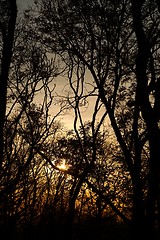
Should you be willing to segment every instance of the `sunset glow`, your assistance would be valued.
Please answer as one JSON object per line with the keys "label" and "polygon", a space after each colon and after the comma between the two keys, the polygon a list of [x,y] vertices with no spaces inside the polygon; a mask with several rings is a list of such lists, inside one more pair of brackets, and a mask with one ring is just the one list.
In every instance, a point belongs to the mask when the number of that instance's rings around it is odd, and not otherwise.
{"label": "sunset glow", "polygon": [[59,165],[56,166],[61,170],[67,170],[68,168],[68,164],[67,166],[66,162],[64,158]]}

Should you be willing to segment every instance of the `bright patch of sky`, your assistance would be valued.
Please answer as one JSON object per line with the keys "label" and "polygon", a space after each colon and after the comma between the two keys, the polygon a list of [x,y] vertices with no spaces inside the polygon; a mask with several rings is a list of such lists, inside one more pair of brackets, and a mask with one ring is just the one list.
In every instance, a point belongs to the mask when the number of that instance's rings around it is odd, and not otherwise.
{"label": "bright patch of sky", "polygon": [[[81,113],[83,118],[83,121],[92,121],[93,113],[94,109],[95,101],[93,97],[90,97],[89,100],[88,108],[84,108]],[[73,127],[74,115],[74,111],[73,109],[70,111],[68,111],[63,114],[59,116],[59,119],[67,128],[72,129]],[[65,95],[66,87],[65,87],[67,82],[63,79],[60,79],[59,77],[51,84],[55,84],[56,88],[55,89],[55,94],[56,96],[56,92],[61,95]],[[22,11],[26,9],[33,4],[35,0],[17,0],[17,4],[18,10]],[[59,107],[57,104],[53,104],[53,106],[50,111],[50,114],[54,116],[59,112]],[[44,96],[42,92],[40,92],[37,96],[36,100],[37,104],[40,104]],[[100,118],[96,120],[98,120],[101,118],[101,114],[103,114],[105,110],[103,107],[99,112],[98,116],[96,117]],[[90,78],[92,76],[87,76],[87,78]]]}
{"label": "bright patch of sky", "polygon": [[17,3],[18,9],[26,9],[28,6],[33,4],[34,2],[34,0],[17,0]]}

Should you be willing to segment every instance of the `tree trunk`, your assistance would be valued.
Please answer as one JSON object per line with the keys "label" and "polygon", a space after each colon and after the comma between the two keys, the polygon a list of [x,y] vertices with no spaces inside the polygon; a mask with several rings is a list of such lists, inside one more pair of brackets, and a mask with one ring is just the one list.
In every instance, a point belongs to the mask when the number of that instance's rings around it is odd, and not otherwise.
{"label": "tree trunk", "polygon": [[[12,51],[14,39],[15,23],[16,25],[17,9],[16,0],[8,0],[9,7],[8,11],[9,19],[7,19],[5,23],[1,23],[0,26],[2,33],[3,48],[2,51],[1,67],[0,74],[0,170],[1,170],[3,158],[3,143],[4,145],[3,133],[5,120],[6,108],[7,85],[8,83],[9,71],[12,55]],[[2,15],[1,18],[3,17]]]}
{"label": "tree trunk", "polygon": [[140,238],[144,237],[145,227],[145,211],[143,199],[143,195],[142,190],[138,183],[138,181],[137,180],[135,184],[133,184],[133,208],[132,225],[133,235],[133,239]]}
{"label": "tree trunk", "polygon": [[[6,105],[7,99],[6,101],[7,93],[7,87],[9,74],[9,70],[12,56],[12,51],[14,39],[15,25],[16,25],[17,9],[16,0],[9,0],[5,3],[7,7],[8,7],[6,15],[8,16],[8,19],[3,16],[0,16],[0,28],[2,35],[2,57],[1,61],[0,78],[0,179],[2,175],[3,152],[4,142],[4,138],[3,134],[5,121],[6,109]],[[7,204],[2,200],[5,199],[5,193],[1,194],[0,199],[3,201],[1,201],[0,214],[0,228],[4,234],[4,236],[8,235],[12,235],[12,238],[15,230],[15,226],[12,221],[8,221],[10,222],[8,224],[5,220],[4,217],[7,212],[4,213],[3,204]],[[3,13],[3,8],[2,11]]]}
{"label": "tree trunk", "polygon": [[[144,0],[132,0],[132,5],[133,25],[137,40],[138,48],[136,63],[137,83],[137,87],[138,103],[141,109],[142,115],[147,127],[148,136],[150,151],[149,171],[148,184],[148,194],[145,212],[146,215],[144,220],[142,215],[141,221],[143,221],[141,225],[142,231],[144,228],[144,232],[145,233],[141,232],[148,237],[152,237],[154,240],[155,224],[155,209],[156,199],[158,191],[158,175],[159,163],[158,159],[160,155],[160,134],[156,116],[155,112],[150,103],[149,98],[148,84],[148,80],[146,72],[150,54],[150,50],[149,45],[147,41],[143,27],[141,11]],[[139,225],[138,223],[140,222],[138,214],[136,211],[139,211],[139,206],[135,206],[135,220],[136,224]],[[136,225],[137,229],[138,231],[138,227]]]}

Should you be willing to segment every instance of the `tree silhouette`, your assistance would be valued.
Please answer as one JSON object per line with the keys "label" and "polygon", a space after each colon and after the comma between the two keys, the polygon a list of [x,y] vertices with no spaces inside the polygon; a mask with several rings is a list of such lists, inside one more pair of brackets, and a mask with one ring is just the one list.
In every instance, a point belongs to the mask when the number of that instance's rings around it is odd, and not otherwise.
{"label": "tree silhouette", "polygon": [[[0,176],[2,177],[3,150],[4,144],[4,136],[3,132],[4,132],[5,117],[6,113],[7,93],[7,89],[9,74],[9,70],[11,62],[13,45],[14,43],[14,34],[16,22],[17,12],[16,0],[12,1],[8,0],[9,1],[1,1],[0,6],[1,10],[0,11],[0,26],[1,48],[1,59],[0,80],[0,131]],[[6,234],[5,230],[3,229],[7,226],[3,225],[3,210],[1,205],[0,214],[0,229]],[[3,197],[1,194],[1,199],[3,199]]]}
{"label": "tree silhouette", "polygon": [[16,20],[17,14],[17,10],[16,1],[2,1],[1,4],[1,17],[0,21],[1,39],[2,44],[1,49],[1,57],[2,55],[1,62],[1,66],[0,83],[1,81],[0,94],[1,113],[0,122],[0,130],[1,134],[0,141],[0,152],[1,164],[2,166],[3,152],[3,130],[5,118],[6,110],[6,105],[7,87],[9,74],[9,70],[11,62],[12,55],[12,51],[14,40],[14,35]]}
{"label": "tree silhouette", "polygon": [[[28,35],[26,39],[26,31],[28,18],[26,17],[22,20],[17,14],[16,1],[1,1],[0,20],[0,27],[1,33],[0,37],[1,55],[0,90],[0,103],[1,107],[0,122],[0,177],[1,181],[0,186],[0,197],[1,201],[0,210],[0,227],[4,236],[14,238],[17,230],[26,225],[34,222],[38,203],[35,199],[38,199],[35,177],[33,169],[35,170],[37,165],[37,175],[42,172],[39,170],[40,160],[35,163],[35,151],[33,147],[42,145],[49,133],[49,130],[54,120],[54,116],[49,121],[49,108],[53,99],[54,84],[49,88],[48,86],[51,80],[57,73],[57,67],[49,63],[54,59],[48,59],[45,52],[37,46],[35,42],[31,41]],[[42,90],[41,108],[36,107],[34,103],[36,96]],[[32,181],[35,188],[30,186]],[[30,198],[33,200],[31,204]],[[40,124],[40,119],[43,120]]]}
{"label": "tree silhouette", "polygon": [[[155,231],[156,223],[157,202],[159,181],[159,165],[158,161],[159,151],[159,108],[157,110],[159,70],[158,66],[159,50],[158,44],[159,40],[159,13],[158,4],[154,1],[98,1],[94,0],[89,2],[85,1],[55,1],[43,1],[35,6],[38,13],[35,17],[36,24],[39,34],[39,41],[46,45],[47,49],[58,54],[67,68],[71,88],[75,95],[75,103],[79,104],[79,100],[82,96],[71,80],[75,78],[75,84],[81,79],[76,70],[81,68],[88,72],[93,88],[97,90],[97,94],[104,107],[114,133],[117,144],[121,149],[123,157],[122,159],[123,165],[127,166],[131,181],[133,209],[131,222],[136,236],[148,234],[152,236]],[[77,110],[78,105],[74,105],[76,120],[79,113]]]}

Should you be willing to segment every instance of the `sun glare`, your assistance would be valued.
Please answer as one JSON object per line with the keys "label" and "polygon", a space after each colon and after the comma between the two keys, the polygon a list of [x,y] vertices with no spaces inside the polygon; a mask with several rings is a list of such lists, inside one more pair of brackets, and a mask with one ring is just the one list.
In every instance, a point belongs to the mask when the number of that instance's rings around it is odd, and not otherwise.
{"label": "sun glare", "polygon": [[68,168],[68,164],[67,166],[66,162],[64,158],[61,163],[58,165],[56,166],[61,170],[67,170]]}

